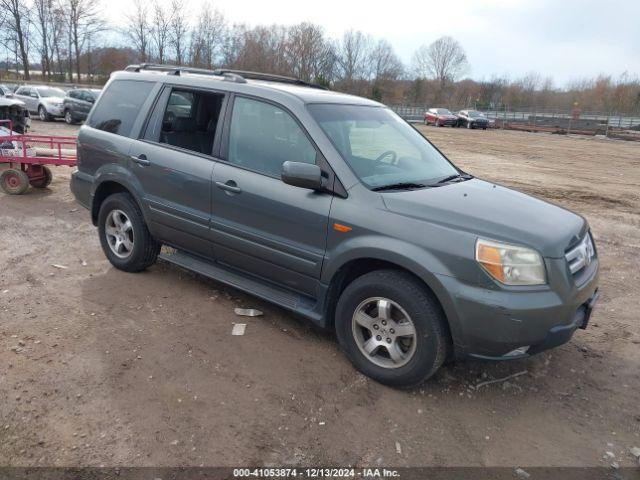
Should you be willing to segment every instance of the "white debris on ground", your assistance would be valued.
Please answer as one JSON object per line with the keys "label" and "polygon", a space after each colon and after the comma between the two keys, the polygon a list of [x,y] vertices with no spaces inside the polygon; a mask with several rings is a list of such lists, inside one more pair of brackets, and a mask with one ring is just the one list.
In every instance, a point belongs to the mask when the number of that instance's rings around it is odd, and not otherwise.
{"label": "white debris on ground", "polygon": [[255,317],[256,316],[262,316],[263,312],[257,309],[249,308],[250,309],[236,308],[235,307],[234,311],[236,315],[243,316]]}
{"label": "white debris on ground", "polygon": [[232,335],[235,336],[241,336],[245,334],[246,326],[246,324],[242,323],[235,323],[232,329]]}
{"label": "white debris on ground", "polygon": [[515,471],[516,474],[519,478],[526,479],[530,478],[530,474],[523,469],[521,468],[516,468]]}

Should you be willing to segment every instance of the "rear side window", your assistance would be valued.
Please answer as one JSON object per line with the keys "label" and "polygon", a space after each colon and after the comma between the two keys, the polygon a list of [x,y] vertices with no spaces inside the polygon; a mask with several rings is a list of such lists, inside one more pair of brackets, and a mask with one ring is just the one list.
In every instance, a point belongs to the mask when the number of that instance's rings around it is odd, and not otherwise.
{"label": "rear side window", "polygon": [[94,128],[124,136],[130,136],[133,125],[144,103],[152,90],[154,83],[141,81],[127,80],[116,80],[109,85],[102,95],[91,116],[89,125]]}
{"label": "rear side window", "polygon": [[316,150],[299,125],[288,112],[271,104],[241,97],[235,97],[229,137],[229,145],[228,162],[268,175],[279,177],[281,173],[282,165],[285,161],[293,161],[314,164],[316,160]]}

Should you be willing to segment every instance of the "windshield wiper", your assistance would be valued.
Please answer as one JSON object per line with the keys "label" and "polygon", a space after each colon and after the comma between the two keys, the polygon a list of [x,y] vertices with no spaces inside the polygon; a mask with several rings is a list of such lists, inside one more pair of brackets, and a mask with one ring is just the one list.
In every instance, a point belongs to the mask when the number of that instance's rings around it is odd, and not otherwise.
{"label": "windshield wiper", "polygon": [[397,183],[392,184],[375,187],[370,190],[374,191],[398,190],[405,189],[424,188],[428,185],[418,183],[408,182],[401,182]]}
{"label": "windshield wiper", "polygon": [[467,180],[474,178],[470,175],[457,173],[444,178],[438,181],[437,184],[441,184],[449,182],[456,179]]}

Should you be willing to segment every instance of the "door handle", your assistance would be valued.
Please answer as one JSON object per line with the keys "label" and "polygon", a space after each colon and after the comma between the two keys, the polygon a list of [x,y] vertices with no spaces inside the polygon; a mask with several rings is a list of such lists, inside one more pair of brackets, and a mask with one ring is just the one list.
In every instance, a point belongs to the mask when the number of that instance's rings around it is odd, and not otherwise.
{"label": "door handle", "polygon": [[131,160],[136,163],[142,166],[149,166],[151,163],[147,158],[145,154],[141,154],[137,156],[130,156]]}
{"label": "door handle", "polygon": [[236,182],[232,180],[230,180],[225,183],[217,181],[215,182],[217,187],[223,190],[233,193],[240,193],[242,192],[241,188],[237,186]]}

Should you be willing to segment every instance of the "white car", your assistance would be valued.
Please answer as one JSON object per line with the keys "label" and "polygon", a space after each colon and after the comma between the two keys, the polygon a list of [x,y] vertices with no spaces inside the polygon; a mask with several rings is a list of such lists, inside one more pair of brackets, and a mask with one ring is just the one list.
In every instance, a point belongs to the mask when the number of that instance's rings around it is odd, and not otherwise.
{"label": "white car", "polygon": [[63,100],[66,94],[62,89],[48,86],[20,86],[13,96],[13,97],[24,102],[28,110],[32,113],[37,113],[41,121],[50,121],[56,118],[62,118],[64,115]]}

